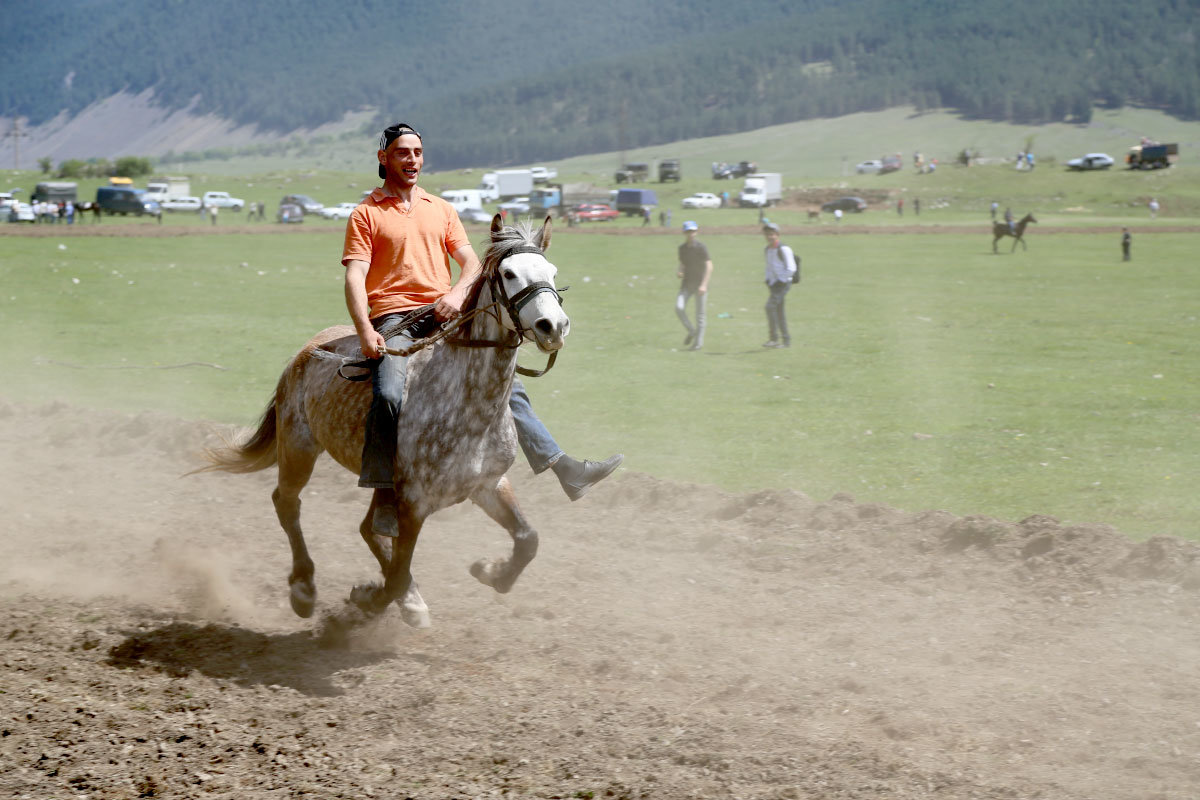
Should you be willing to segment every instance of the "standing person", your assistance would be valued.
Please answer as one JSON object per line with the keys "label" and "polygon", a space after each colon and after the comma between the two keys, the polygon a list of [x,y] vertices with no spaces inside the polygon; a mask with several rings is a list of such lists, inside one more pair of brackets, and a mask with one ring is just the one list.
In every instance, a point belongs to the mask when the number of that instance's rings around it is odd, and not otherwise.
{"label": "standing person", "polygon": [[914,215],[919,217],[920,209],[920,198],[914,198],[914,204],[913,202],[914,210]]}
{"label": "standing person", "polygon": [[839,224],[842,219],[843,215],[843,210],[839,208],[834,210],[835,221]]}
{"label": "standing person", "polygon": [[903,197],[897,200],[897,210],[898,216],[903,216],[904,201]]}
{"label": "standing person", "polygon": [[65,211],[66,221],[68,225],[73,225],[74,223],[76,211],[75,205],[73,201],[67,200],[65,206]]}
{"label": "standing person", "polygon": [[1150,215],[1152,219],[1155,219],[1160,208],[1159,203],[1156,198],[1152,198],[1149,202],[1148,206],[1150,211]]}
{"label": "standing person", "polygon": [[1131,261],[1131,246],[1132,238],[1128,228],[1127,227],[1122,230],[1121,247],[1123,255],[1123,261],[1127,262]]}
{"label": "standing person", "polygon": [[209,206],[209,213],[212,227],[217,224],[218,212],[218,206],[214,204]]}
{"label": "standing person", "polygon": [[768,223],[762,228],[767,244],[764,250],[765,262],[765,282],[770,293],[765,307],[769,331],[769,338],[762,347],[773,348],[790,347],[790,336],[786,322],[784,302],[799,268],[794,253],[790,247],[780,244],[780,230],[778,224]]}
{"label": "standing person", "polygon": [[[706,322],[706,302],[709,281],[714,268],[706,246],[697,240],[698,226],[696,222],[688,220],[682,226],[686,241],[679,246],[677,276],[682,279],[675,306],[677,315],[688,332],[683,343],[691,352],[702,349]],[[695,295],[696,321],[694,327],[686,311],[687,300]]]}
{"label": "standing person", "polygon": [[650,208],[647,206],[643,208],[643,227],[651,225],[651,220],[652,216]]}
{"label": "standing person", "polygon": [[[386,348],[398,349],[427,334],[440,322],[458,317],[482,269],[456,212],[448,202],[427,193],[417,185],[423,165],[423,141],[421,135],[409,125],[397,124],[384,129],[377,152],[378,176],[385,181],[355,208],[347,224],[343,253],[345,301],[365,357],[378,360],[372,372],[372,402],[367,417],[359,485],[377,492],[372,530],[380,535],[397,536],[394,477],[398,423],[407,372],[407,357],[387,355]],[[552,468],[569,498],[575,501],[619,466],[624,457],[618,454],[602,462],[580,461],[565,455],[533,412],[522,385],[516,380],[509,400],[519,442],[536,474]],[[432,304],[432,310],[414,321],[404,319],[411,311]],[[461,267],[459,281],[451,283],[450,257]]]}
{"label": "standing person", "polygon": [[993,201],[990,206],[991,216],[991,220],[995,223],[998,210],[998,201]]}

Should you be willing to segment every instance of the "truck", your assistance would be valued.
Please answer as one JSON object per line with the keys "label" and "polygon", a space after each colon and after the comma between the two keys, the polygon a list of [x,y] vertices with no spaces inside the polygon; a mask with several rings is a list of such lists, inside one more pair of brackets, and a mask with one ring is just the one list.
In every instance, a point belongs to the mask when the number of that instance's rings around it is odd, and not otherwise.
{"label": "truck", "polygon": [[189,179],[185,177],[156,177],[149,179],[146,189],[147,198],[160,202],[179,199],[191,196]]}
{"label": "truck", "polygon": [[1129,169],[1155,169],[1169,167],[1178,153],[1178,143],[1164,144],[1152,142],[1145,142],[1130,148],[1126,161]]}
{"label": "truck", "polygon": [[562,204],[562,186],[555,184],[549,184],[546,186],[533,189],[529,196],[529,213],[537,219],[541,218]]}
{"label": "truck", "polygon": [[658,167],[658,179],[660,183],[671,181],[677,182],[681,180],[682,174],[681,163],[680,159],[674,158],[660,160]]}
{"label": "truck", "polygon": [[744,185],[738,197],[739,206],[746,207],[765,208],[779,203],[782,199],[782,177],[780,173],[753,173],[745,177]]}
{"label": "truck", "polygon": [[528,196],[534,187],[533,173],[530,169],[523,170],[499,170],[494,172],[484,173],[479,188],[483,201],[492,202],[522,196]]}
{"label": "truck", "polygon": [[615,172],[614,179],[616,183],[632,183],[644,181],[648,179],[650,170],[649,164],[641,162],[631,162],[626,164]]}
{"label": "truck", "polygon": [[457,190],[448,190],[441,192],[441,197],[452,205],[457,212],[462,213],[471,209],[482,210],[482,192],[478,189],[459,189]]}
{"label": "truck", "polygon": [[77,184],[73,182],[42,182],[37,184],[31,196],[31,201],[36,201],[59,203],[69,201],[73,203],[77,201]]}
{"label": "truck", "polygon": [[617,211],[631,216],[643,214],[645,208],[658,206],[655,190],[643,189],[621,189],[617,191],[616,206]]}

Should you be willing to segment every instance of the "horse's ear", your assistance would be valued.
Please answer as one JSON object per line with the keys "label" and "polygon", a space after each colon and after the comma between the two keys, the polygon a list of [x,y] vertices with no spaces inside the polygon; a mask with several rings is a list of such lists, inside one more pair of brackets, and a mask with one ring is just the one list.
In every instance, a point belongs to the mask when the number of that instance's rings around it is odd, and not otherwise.
{"label": "horse's ear", "polygon": [[492,240],[495,241],[498,233],[504,228],[503,218],[499,213],[495,214],[491,223],[490,230]]}
{"label": "horse's ear", "polygon": [[552,219],[551,215],[547,215],[540,231],[535,235],[534,240],[537,245],[541,248],[543,252],[549,249],[551,239],[552,223]]}

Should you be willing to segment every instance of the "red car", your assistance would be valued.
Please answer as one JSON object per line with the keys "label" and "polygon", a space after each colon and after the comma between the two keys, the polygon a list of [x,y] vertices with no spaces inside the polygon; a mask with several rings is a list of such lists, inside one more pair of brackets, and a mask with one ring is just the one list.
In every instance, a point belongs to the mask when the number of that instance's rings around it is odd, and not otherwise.
{"label": "red car", "polygon": [[581,204],[575,210],[575,214],[578,220],[582,221],[597,220],[609,220],[619,218],[619,212],[607,205],[603,204]]}

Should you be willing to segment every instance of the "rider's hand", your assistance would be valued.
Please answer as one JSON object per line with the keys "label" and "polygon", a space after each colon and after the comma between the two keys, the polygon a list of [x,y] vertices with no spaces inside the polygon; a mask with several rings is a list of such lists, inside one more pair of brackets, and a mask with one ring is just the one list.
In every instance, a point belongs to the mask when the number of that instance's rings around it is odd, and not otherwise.
{"label": "rider's hand", "polygon": [[383,357],[386,345],[385,341],[378,331],[372,329],[367,333],[360,336],[360,347],[365,357],[371,359]]}
{"label": "rider's hand", "polygon": [[456,287],[437,301],[433,309],[436,319],[442,322],[456,318],[461,315],[461,311],[465,301],[465,291],[461,291]]}

